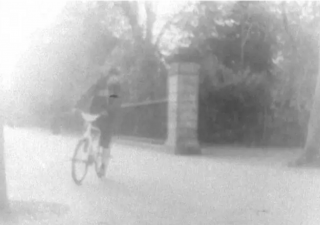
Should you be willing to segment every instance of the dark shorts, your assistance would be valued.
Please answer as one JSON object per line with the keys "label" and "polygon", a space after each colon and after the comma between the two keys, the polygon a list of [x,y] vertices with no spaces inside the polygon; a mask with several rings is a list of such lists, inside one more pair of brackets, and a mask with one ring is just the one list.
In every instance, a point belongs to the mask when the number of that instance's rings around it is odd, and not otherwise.
{"label": "dark shorts", "polygon": [[93,124],[94,126],[99,128],[101,132],[100,141],[100,146],[102,146],[104,148],[108,148],[110,144],[114,132],[115,120],[111,116],[107,115],[107,116],[104,115],[99,117],[98,118],[95,122],[94,120]]}

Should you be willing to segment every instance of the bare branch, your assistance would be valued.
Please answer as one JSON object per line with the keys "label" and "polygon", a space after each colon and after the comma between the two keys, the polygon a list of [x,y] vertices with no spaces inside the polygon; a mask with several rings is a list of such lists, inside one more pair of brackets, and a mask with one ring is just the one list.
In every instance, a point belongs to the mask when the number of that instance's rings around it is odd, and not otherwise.
{"label": "bare branch", "polygon": [[169,20],[168,20],[162,28],[155,42],[155,46],[159,46],[158,45],[161,39],[165,33],[168,28],[174,23],[174,21],[180,14],[181,13],[189,6],[187,4],[177,13]]}
{"label": "bare branch", "polygon": [[146,40],[150,43],[152,43],[152,33],[155,20],[156,19],[154,11],[152,9],[152,3],[151,3],[147,1],[145,2],[146,20]]}
{"label": "bare branch", "polygon": [[249,37],[249,35],[254,24],[252,23],[251,23],[247,31],[246,35],[241,44],[241,65],[243,68],[244,56],[244,50],[245,44],[246,44]]}
{"label": "bare branch", "polygon": [[286,10],[286,2],[284,1],[282,1],[281,6],[282,10],[283,24],[286,31],[286,32],[291,40],[292,44],[292,48],[293,47],[295,51],[297,51],[297,47],[296,47],[294,38],[288,28],[288,22]]}

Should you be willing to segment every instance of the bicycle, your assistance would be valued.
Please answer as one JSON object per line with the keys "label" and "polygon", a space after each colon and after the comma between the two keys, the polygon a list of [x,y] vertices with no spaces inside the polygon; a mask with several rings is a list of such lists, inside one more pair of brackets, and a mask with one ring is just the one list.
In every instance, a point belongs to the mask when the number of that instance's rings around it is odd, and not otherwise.
{"label": "bicycle", "polygon": [[[95,170],[98,177],[101,178],[100,172],[100,168],[102,163],[102,149],[99,144],[100,137],[101,133],[99,129],[91,124],[100,116],[98,115],[92,115],[84,112],[80,112],[82,117],[85,122],[85,131],[82,136],[79,140],[74,151],[72,159],[72,177],[74,181],[77,185],[81,185],[86,176],[88,171],[88,167],[95,164]],[[76,167],[77,164],[84,164],[84,169],[83,173],[79,177]],[[78,155],[82,153],[84,154],[84,159],[78,159]]]}

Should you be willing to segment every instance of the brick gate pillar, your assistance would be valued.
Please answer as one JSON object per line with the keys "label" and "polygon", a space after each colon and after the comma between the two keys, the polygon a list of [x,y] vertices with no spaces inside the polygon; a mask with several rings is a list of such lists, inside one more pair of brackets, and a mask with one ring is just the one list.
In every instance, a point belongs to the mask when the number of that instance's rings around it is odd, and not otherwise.
{"label": "brick gate pillar", "polygon": [[175,154],[181,155],[196,154],[201,154],[201,150],[198,141],[197,135],[198,127],[198,93],[199,65],[195,63],[181,63],[171,63],[168,80],[168,137],[165,145]]}

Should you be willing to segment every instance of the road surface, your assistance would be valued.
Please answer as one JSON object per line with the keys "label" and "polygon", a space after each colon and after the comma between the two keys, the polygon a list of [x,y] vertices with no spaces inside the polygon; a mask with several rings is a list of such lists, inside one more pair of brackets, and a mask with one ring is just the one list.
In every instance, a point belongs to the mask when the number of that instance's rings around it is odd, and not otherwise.
{"label": "road surface", "polygon": [[29,201],[33,200],[65,204],[69,207],[69,211],[55,222],[59,224],[143,225],[214,225],[261,225],[294,224],[305,225],[320,224],[320,172],[309,170],[296,170],[283,168],[277,164],[273,165],[261,165],[204,157],[181,157],[149,151],[144,151],[132,146],[116,144],[113,148],[113,159],[109,167],[107,179],[101,181],[97,179],[92,168],[82,186],[78,187],[72,181],[70,174],[71,168],[69,161],[77,139],[69,137],[53,136],[48,133],[35,130],[5,128],[7,176],[9,196],[11,200],[20,200]]}

